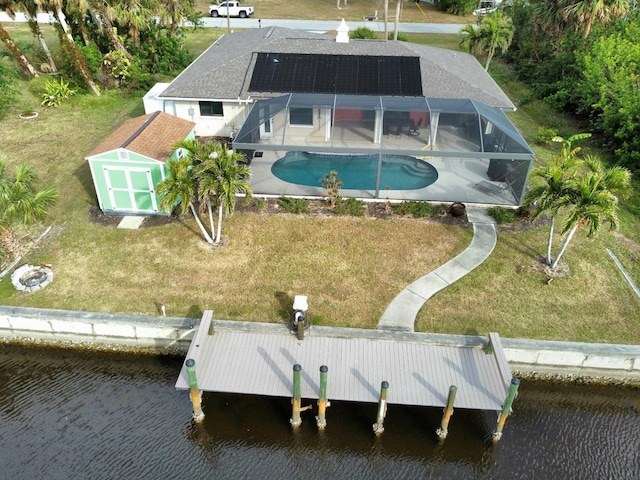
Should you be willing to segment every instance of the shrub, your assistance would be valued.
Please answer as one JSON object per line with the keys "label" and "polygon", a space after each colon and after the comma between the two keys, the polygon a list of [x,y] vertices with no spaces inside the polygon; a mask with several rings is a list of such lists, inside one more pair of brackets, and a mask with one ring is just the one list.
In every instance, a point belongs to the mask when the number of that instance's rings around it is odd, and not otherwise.
{"label": "shrub", "polygon": [[489,215],[493,216],[498,224],[513,223],[516,218],[516,211],[502,207],[490,207],[488,210]]}
{"label": "shrub", "polygon": [[349,35],[350,39],[377,39],[377,34],[367,27],[358,27],[350,32]]}
{"label": "shrub", "polygon": [[259,198],[255,197],[251,199],[250,204],[254,207],[260,210],[262,210],[266,208],[267,204],[267,200],[264,198]]}
{"label": "shrub", "polygon": [[118,85],[131,75],[130,74],[131,61],[126,56],[124,52],[118,50],[107,53],[103,58],[101,68],[105,75],[115,80]]}
{"label": "shrub", "polygon": [[59,81],[53,80],[48,81],[44,89],[45,91],[40,94],[42,99],[41,104],[49,107],[57,107],[61,104],[63,100],[67,99],[75,94],[75,90],[69,89],[69,83],[64,81],[62,78]]}
{"label": "shrub", "polygon": [[456,15],[468,15],[472,13],[474,9],[476,9],[478,4],[477,0],[435,0],[435,5],[438,10],[447,12]]}
{"label": "shrub", "polygon": [[434,214],[438,213],[439,209],[424,201],[406,200],[399,204],[393,205],[393,210],[400,215],[410,215],[416,218],[420,218],[434,215]]}
{"label": "shrub", "polygon": [[536,143],[543,145],[550,145],[554,138],[558,136],[558,134],[556,130],[552,128],[539,127],[538,132],[535,139]]}
{"label": "shrub", "polygon": [[335,206],[333,212],[339,215],[364,216],[366,208],[365,202],[359,199],[353,198],[338,198]]}
{"label": "shrub", "polygon": [[1,61],[0,63],[0,116],[5,113],[5,108],[13,102],[17,93],[16,86],[16,82],[17,74],[15,70],[7,68]]}
{"label": "shrub", "polygon": [[340,190],[343,184],[338,175],[337,171],[333,170],[320,179],[320,183],[321,183],[324,189],[323,199],[328,200],[332,207],[335,206],[337,201],[340,197]]}
{"label": "shrub", "polygon": [[303,198],[295,198],[282,196],[279,200],[279,204],[283,209],[286,213],[301,214],[309,212],[309,207],[307,201]]}
{"label": "shrub", "polygon": [[[400,32],[398,32],[397,39],[399,41],[408,42],[409,40],[408,36],[404,33]],[[389,32],[388,36],[388,40],[393,40],[394,38],[394,34],[393,32]]]}

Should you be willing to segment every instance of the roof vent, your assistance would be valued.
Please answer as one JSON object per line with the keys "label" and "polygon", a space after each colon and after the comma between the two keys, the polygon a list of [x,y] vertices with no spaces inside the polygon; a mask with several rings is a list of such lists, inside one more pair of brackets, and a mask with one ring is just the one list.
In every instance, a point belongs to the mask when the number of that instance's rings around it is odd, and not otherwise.
{"label": "roof vent", "polygon": [[336,42],[339,43],[349,43],[349,33],[350,29],[343,18],[340,24],[337,29],[337,33]]}

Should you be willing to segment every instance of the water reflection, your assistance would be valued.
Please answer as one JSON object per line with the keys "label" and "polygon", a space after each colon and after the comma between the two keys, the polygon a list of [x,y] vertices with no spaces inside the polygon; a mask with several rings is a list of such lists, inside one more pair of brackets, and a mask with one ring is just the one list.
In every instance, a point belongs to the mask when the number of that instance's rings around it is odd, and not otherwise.
{"label": "water reflection", "polygon": [[303,405],[314,403],[314,409],[303,413],[303,423],[295,432],[290,426],[291,400],[207,393],[202,400],[206,418],[200,426],[192,422],[189,395],[172,388],[183,359],[26,348],[2,346],[0,354],[0,478],[211,478],[222,479],[253,478],[330,479],[405,478],[608,478],[635,479],[640,468],[640,394],[638,390],[523,383],[512,416],[508,419],[501,442],[491,447],[489,439],[497,414],[456,410],[450,424],[447,442],[439,443],[435,434],[441,419],[441,409],[389,406],[384,434],[377,438],[372,431],[377,405],[334,402],[327,412],[327,429],[318,433],[314,417],[316,400],[304,400]]}

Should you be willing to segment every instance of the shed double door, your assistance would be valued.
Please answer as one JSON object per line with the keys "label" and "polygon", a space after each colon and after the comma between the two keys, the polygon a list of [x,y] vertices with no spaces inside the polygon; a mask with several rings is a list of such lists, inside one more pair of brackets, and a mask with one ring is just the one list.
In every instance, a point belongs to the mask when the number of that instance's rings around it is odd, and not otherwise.
{"label": "shed double door", "polygon": [[125,167],[104,167],[104,174],[106,181],[110,200],[113,210],[125,211],[129,211],[133,213],[157,213],[158,209],[154,186],[150,169],[145,168]]}

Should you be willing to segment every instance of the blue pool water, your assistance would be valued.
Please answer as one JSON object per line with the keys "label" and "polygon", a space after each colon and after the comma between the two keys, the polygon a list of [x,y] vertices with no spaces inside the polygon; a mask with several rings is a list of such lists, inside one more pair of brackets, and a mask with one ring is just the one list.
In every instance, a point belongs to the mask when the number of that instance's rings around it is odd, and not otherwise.
{"label": "blue pool water", "polygon": [[[271,171],[277,178],[290,183],[308,186],[321,187],[320,179],[334,169],[337,173],[339,178],[343,183],[342,189],[371,190],[376,189],[376,182],[378,162],[378,155],[342,155],[320,154],[304,152],[288,152],[284,157],[277,160],[272,166]],[[437,170],[428,163],[410,156],[402,155],[383,155],[380,189],[401,190],[411,190],[424,188],[436,181],[438,177]]]}

